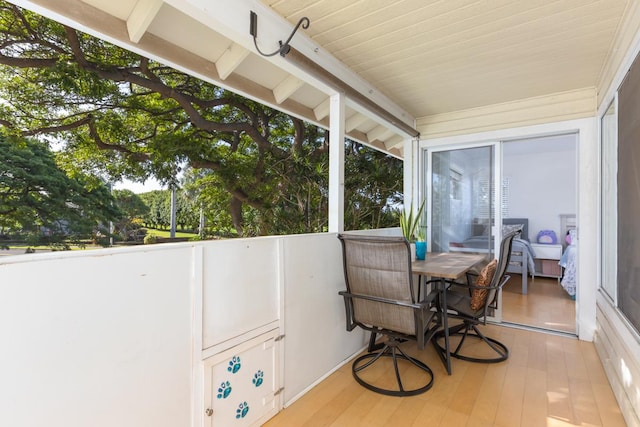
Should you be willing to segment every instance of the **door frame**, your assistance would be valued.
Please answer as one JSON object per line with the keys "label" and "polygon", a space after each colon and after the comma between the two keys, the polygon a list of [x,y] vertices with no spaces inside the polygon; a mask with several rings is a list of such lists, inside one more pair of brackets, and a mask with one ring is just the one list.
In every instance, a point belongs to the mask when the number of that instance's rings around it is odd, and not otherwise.
{"label": "door frame", "polygon": [[[556,135],[564,133],[577,133],[577,209],[576,216],[579,233],[580,249],[578,256],[578,264],[577,279],[579,284],[576,299],[576,332],[580,340],[593,341],[596,328],[596,303],[598,291],[598,275],[600,267],[600,249],[598,244],[599,204],[599,189],[600,181],[598,165],[600,157],[598,141],[598,121],[596,116],[586,118],[527,126],[498,129],[483,132],[444,136],[419,140],[417,151],[420,155],[412,156],[412,161],[405,162],[405,166],[415,170],[423,186],[425,182],[423,163],[424,150],[430,150],[446,146],[451,147],[480,145],[492,141],[508,141],[518,139],[535,138]],[[580,262],[581,259],[594,259],[598,262]]]}

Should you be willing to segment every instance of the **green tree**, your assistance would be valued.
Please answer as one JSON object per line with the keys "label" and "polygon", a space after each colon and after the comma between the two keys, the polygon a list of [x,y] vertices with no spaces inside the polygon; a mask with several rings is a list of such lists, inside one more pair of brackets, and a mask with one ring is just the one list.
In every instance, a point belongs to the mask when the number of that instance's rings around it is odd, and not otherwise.
{"label": "green tree", "polygon": [[0,226],[14,230],[18,229],[36,234],[44,233],[55,238],[66,236],[87,237],[100,225],[119,218],[120,214],[107,188],[99,181],[83,176],[69,177],[56,163],[54,155],[45,144],[27,139],[17,140],[0,136]]}
{"label": "green tree", "polygon": [[147,213],[143,217],[144,225],[150,228],[154,228],[161,229],[170,227],[170,190],[155,190],[140,194],[140,197],[149,209]]}
{"label": "green tree", "polygon": [[142,220],[148,213],[150,209],[144,202],[141,197],[129,190],[124,189],[122,190],[113,190],[112,194],[115,200],[117,206],[122,213],[121,220],[114,224],[114,233],[118,234],[122,240],[137,240],[138,237],[142,238],[143,236],[138,236],[138,231]]}
{"label": "green tree", "polygon": [[[229,222],[238,235],[278,234],[320,231],[326,227],[327,207],[326,197],[327,179],[328,133],[297,118],[281,113],[139,55],[125,50],[0,0],[0,97],[5,101],[0,108],[0,123],[17,135],[52,135],[62,142],[62,158],[67,168],[94,175],[105,174],[113,181],[126,177],[139,181],[154,176],[166,185],[172,185],[184,165],[208,171],[207,179],[216,188],[208,188],[202,194],[202,206],[216,209],[209,218],[220,229],[226,229]],[[169,225],[157,212],[153,220],[159,226]],[[358,216],[362,218],[373,218],[370,214]]]}
{"label": "green tree", "polygon": [[401,206],[403,201],[403,170],[401,161],[356,143],[350,143],[347,148],[345,156],[345,230],[352,230],[398,226],[398,212],[396,207]]}
{"label": "green tree", "polygon": [[177,193],[176,202],[177,200],[176,219],[177,226],[178,226],[183,230],[193,231],[197,229],[199,224],[199,207],[197,201],[192,199],[184,190],[180,189]]}
{"label": "green tree", "polygon": [[306,155],[307,137],[303,122],[158,63],[5,2],[0,2],[0,64],[6,65],[0,71],[0,96],[7,101],[0,113],[0,120],[10,129],[23,135],[54,133],[62,140],[69,165],[93,172],[105,165],[112,180],[124,177],[143,178],[153,175],[166,184],[171,183],[183,163],[213,171],[230,196],[227,208],[239,233],[243,230],[242,207],[250,207],[261,213],[267,212],[281,195],[277,180],[287,172],[290,156]]}

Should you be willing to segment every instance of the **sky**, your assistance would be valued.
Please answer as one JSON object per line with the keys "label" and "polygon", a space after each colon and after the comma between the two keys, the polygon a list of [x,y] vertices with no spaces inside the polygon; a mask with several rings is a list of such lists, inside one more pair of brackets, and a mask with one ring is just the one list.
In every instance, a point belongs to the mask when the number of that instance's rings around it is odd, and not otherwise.
{"label": "sky", "polygon": [[113,188],[116,189],[126,189],[130,190],[135,193],[138,194],[155,190],[159,190],[164,189],[157,180],[151,178],[146,180],[144,184],[127,180],[124,180],[115,184]]}

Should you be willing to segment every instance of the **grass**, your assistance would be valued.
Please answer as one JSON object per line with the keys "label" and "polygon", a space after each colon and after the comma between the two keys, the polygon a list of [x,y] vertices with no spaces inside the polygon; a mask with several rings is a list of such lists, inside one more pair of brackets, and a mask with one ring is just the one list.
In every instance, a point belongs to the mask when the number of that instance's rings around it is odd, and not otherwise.
{"label": "grass", "polygon": [[[26,251],[29,248],[38,251],[51,251],[53,246],[47,245],[30,245],[25,243],[23,244],[14,244],[8,245],[8,249],[15,250],[22,250]],[[80,245],[69,244],[69,250],[80,250],[101,248],[101,246],[92,244]],[[0,256],[2,253],[0,250]],[[56,250],[61,250],[60,248]]]}
{"label": "grass", "polygon": [[[15,250],[25,251],[29,248],[38,252],[49,251],[53,250],[51,245],[30,245],[26,243],[13,243],[6,246],[10,249]],[[170,231],[166,230],[161,230],[149,228],[145,228],[147,235],[151,235],[160,238],[170,238]],[[67,242],[71,251],[102,248],[102,246],[89,243],[83,246],[69,243]],[[197,233],[180,232],[176,230],[175,237],[178,238],[191,238],[198,237]],[[6,254],[0,250],[0,255]],[[117,247],[118,243],[119,242],[115,242]]]}
{"label": "grass", "polygon": [[[161,238],[170,238],[170,230],[161,230],[149,228],[146,228],[147,234]],[[177,238],[191,238],[199,236],[197,233],[193,233],[183,232],[176,231],[175,236]]]}

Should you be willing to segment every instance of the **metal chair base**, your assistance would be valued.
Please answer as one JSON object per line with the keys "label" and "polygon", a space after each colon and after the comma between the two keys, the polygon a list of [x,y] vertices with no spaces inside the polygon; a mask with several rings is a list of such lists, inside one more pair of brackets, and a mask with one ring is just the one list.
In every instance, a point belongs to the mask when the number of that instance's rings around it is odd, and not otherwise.
{"label": "metal chair base", "polygon": [[[414,396],[426,392],[432,387],[434,378],[433,373],[429,367],[419,360],[406,355],[399,346],[400,342],[392,337],[385,343],[383,348],[377,352],[371,352],[357,358],[352,365],[352,373],[356,381],[364,387],[374,392],[390,396]],[[372,365],[383,357],[387,357],[392,358],[396,377],[397,389],[389,389],[379,387],[362,379],[359,373]],[[402,381],[398,365],[398,360],[408,361],[426,374],[426,383],[418,388],[406,390]]]}
{"label": "metal chair base", "polygon": [[[457,336],[461,337],[460,341],[454,351],[450,352],[451,357],[467,361],[479,363],[498,363],[507,360],[509,356],[509,350],[505,345],[498,341],[483,334],[474,323],[464,321],[462,324],[449,328],[449,338]],[[492,358],[488,358],[468,356],[461,353],[462,348],[464,343],[467,338],[471,338],[484,341],[493,351],[497,356]],[[444,331],[439,331],[435,336],[433,342],[437,350],[443,353],[447,350],[439,341],[444,338]]]}

